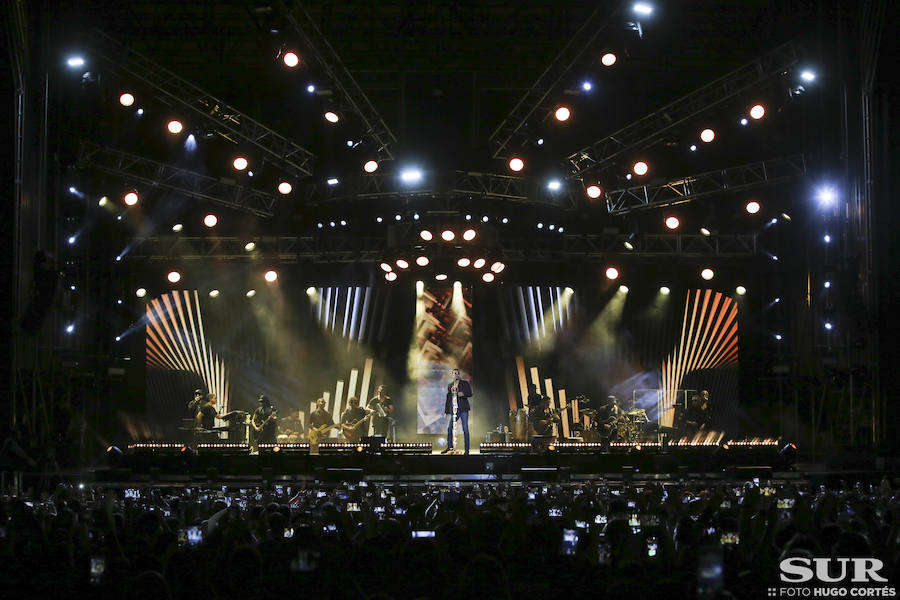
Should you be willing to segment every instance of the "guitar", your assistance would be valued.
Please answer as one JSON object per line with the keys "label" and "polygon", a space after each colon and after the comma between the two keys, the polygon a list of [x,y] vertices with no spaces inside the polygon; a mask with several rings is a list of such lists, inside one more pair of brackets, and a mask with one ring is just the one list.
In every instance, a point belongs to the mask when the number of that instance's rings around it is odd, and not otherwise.
{"label": "guitar", "polygon": [[273,409],[271,413],[261,424],[257,425],[256,422],[256,414],[254,414],[251,424],[255,431],[259,432],[272,420],[277,417],[277,409]]}
{"label": "guitar", "polygon": [[337,426],[339,424],[331,424],[329,425],[323,425],[317,428],[315,427],[310,427],[308,431],[308,440],[310,444],[318,444],[323,435],[331,429]]}
{"label": "guitar", "polygon": [[361,425],[371,417],[373,413],[370,413],[356,422],[351,425],[342,425],[343,433],[345,437],[348,441],[356,441],[354,438],[358,437],[359,434],[358,429],[360,425]]}

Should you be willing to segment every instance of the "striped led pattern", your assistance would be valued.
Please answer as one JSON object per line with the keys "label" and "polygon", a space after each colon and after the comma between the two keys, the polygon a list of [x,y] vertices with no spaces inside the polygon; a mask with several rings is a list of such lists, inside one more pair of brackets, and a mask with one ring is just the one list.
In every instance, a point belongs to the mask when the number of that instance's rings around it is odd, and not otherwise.
{"label": "striped led pattern", "polygon": [[163,370],[185,371],[197,374],[202,380],[207,390],[217,395],[219,412],[226,412],[229,404],[229,391],[228,372],[224,364],[206,342],[197,291],[180,290],[171,292],[151,301],[146,308],[146,360],[148,368]]}
{"label": "striped led pattern", "polygon": [[695,290],[693,296],[689,291],[686,301],[679,345],[664,361],[661,368],[665,410],[659,424],[671,427],[674,415],[674,407],[680,386],[687,374],[697,370],[720,368],[737,364],[738,356],[738,338],[737,305],[733,299],[721,293],[710,290]]}

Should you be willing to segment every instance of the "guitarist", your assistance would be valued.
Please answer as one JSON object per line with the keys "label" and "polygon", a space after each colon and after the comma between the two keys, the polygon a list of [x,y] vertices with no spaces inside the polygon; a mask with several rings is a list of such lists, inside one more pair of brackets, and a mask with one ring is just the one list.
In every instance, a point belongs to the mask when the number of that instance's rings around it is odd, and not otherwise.
{"label": "guitarist", "polygon": [[327,437],[330,430],[335,424],[332,416],[325,408],[326,403],[324,398],[318,398],[316,401],[316,410],[310,414],[308,435],[309,443],[317,445],[320,440]]}
{"label": "guitarist", "polygon": [[251,420],[251,426],[254,432],[257,443],[276,443],[277,423],[277,410],[273,405],[270,399],[264,395],[260,395],[258,399],[260,406],[253,414]]}
{"label": "guitarist", "polygon": [[550,399],[546,396],[539,395],[529,398],[529,416],[534,430],[537,435],[553,435],[553,424],[561,419],[559,415],[550,409]]}
{"label": "guitarist", "polygon": [[354,396],[348,397],[348,407],[341,416],[341,429],[347,441],[352,442],[356,442],[360,441],[364,424],[372,414],[371,410],[359,406],[359,399]]}

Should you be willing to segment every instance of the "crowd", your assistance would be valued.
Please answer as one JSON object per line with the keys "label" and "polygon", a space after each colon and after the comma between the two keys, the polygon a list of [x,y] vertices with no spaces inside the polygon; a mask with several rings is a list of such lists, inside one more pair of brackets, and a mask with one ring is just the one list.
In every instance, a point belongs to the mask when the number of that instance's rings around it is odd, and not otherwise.
{"label": "crowd", "polygon": [[0,513],[0,586],[6,597],[167,599],[258,598],[516,598],[565,597],[766,598],[766,587],[778,586],[778,563],[782,557],[877,557],[885,563],[881,573],[893,582],[899,556],[897,483],[884,478],[880,483],[843,483],[835,488],[756,481],[707,483],[628,483],[380,485],[366,482],[301,488],[276,485],[256,489],[208,488],[167,488],[105,489],[88,485],[59,485],[52,494],[4,496]]}

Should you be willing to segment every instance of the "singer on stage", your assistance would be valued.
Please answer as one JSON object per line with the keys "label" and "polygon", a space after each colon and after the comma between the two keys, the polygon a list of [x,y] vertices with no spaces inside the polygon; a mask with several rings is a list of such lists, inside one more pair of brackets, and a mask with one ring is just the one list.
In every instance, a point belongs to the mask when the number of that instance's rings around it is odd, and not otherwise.
{"label": "singer on stage", "polygon": [[462,425],[464,436],[465,454],[469,454],[469,436],[468,419],[470,408],[469,399],[472,395],[472,390],[469,382],[460,378],[460,370],[455,368],[452,372],[454,379],[449,385],[445,405],[445,413],[451,416],[448,427],[447,442],[447,447],[441,454],[445,454],[453,450],[453,441],[454,411],[457,419]]}

